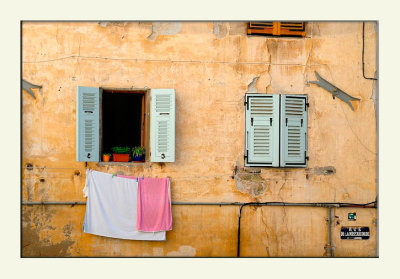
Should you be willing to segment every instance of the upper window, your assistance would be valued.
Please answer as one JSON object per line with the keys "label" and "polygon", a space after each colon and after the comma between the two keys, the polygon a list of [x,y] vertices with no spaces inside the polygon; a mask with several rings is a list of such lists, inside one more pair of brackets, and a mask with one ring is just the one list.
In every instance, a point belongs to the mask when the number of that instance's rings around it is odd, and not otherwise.
{"label": "upper window", "polygon": [[247,34],[252,35],[254,34],[259,35],[263,35],[284,36],[290,36],[305,37],[306,31],[305,33],[305,28],[306,22],[275,22],[269,21],[271,22],[249,22]]}
{"label": "upper window", "polygon": [[146,103],[147,91],[117,90],[108,90],[104,89],[100,90],[101,98],[100,129],[100,154],[112,153],[112,147],[134,147],[138,146],[147,149],[146,138],[146,117],[146,112],[147,108]]}
{"label": "upper window", "polygon": [[245,154],[245,166],[295,167],[305,167],[308,158],[307,153],[307,108],[308,104],[306,95],[290,95],[268,94],[245,94],[246,115]]}
{"label": "upper window", "polygon": [[[76,137],[77,147],[76,156],[78,161],[101,161],[101,154],[108,153],[113,153],[113,147],[140,147],[146,149],[145,158],[147,162],[150,156],[151,162],[175,162],[175,91],[171,89],[152,89],[150,94],[149,90],[130,90],[104,89],[89,87],[77,87],[77,133]],[[130,153],[131,160],[134,154]],[[150,99],[150,110],[148,104]]]}

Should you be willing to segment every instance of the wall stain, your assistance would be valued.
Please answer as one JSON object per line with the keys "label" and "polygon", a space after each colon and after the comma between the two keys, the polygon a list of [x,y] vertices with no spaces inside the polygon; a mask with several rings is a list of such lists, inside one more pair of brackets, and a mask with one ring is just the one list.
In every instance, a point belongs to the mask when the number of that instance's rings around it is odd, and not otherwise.
{"label": "wall stain", "polygon": [[227,23],[219,22],[214,22],[213,27],[213,34],[219,39],[225,38],[228,33],[228,25]]}
{"label": "wall stain", "polygon": [[70,224],[64,227],[63,233],[68,238],[58,243],[54,244],[50,241],[49,237],[43,237],[41,233],[50,230],[55,230],[57,229],[49,225],[55,213],[54,211],[45,206],[38,208],[34,208],[29,206],[23,208],[22,217],[22,257],[62,257],[70,255],[68,250],[75,242],[70,239],[69,238],[72,231],[72,225]]}

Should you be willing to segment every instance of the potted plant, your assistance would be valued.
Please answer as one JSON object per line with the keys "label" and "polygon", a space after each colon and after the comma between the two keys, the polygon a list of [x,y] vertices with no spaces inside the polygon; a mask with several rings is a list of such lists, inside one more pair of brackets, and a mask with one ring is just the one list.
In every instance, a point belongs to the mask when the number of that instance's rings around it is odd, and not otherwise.
{"label": "potted plant", "polygon": [[137,146],[133,148],[132,149],[132,154],[134,158],[134,161],[142,161],[143,156],[145,153],[145,149],[143,147]]}
{"label": "potted plant", "polygon": [[129,147],[112,147],[113,155],[113,161],[116,162],[129,162],[129,154],[131,150],[131,148]]}
{"label": "potted plant", "polygon": [[109,162],[110,160],[111,154],[109,153],[103,153],[103,161],[105,162]]}

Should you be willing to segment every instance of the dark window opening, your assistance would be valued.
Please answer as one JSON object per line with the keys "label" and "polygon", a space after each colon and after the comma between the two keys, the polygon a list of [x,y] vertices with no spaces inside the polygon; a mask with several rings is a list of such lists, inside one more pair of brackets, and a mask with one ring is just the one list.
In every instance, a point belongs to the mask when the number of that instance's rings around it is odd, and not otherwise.
{"label": "dark window opening", "polygon": [[112,154],[112,147],[123,147],[127,146],[131,148],[138,146],[144,147],[145,143],[144,137],[145,117],[145,105],[146,91],[133,91],[111,90],[103,90],[101,105],[102,109],[101,116],[101,149],[103,154],[108,153]]}

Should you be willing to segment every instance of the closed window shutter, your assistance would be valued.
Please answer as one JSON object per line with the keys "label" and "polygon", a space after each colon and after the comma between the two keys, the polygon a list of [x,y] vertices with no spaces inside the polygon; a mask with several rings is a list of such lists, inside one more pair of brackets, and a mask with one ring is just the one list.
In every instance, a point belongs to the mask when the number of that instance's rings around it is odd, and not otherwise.
{"label": "closed window shutter", "polygon": [[246,94],[246,131],[245,140],[246,144],[245,157],[246,155],[245,165],[250,166],[268,166],[279,167],[279,95],[271,94],[272,95],[250,94]]}
{"label": "closed window shutter", "polygon": [[306,34],[305,29],[306,22],[274,22],[249,22],[247,33],[252,34],[272,35],[277,36],[298,36],[305,37]]}
{"label": "closed window shutter", "polygon": [[290,166],[297,167],[306,167],[307,147],[307,96],[303,95],[282,95],[281,98],[281,166],[284,167]]}
{"label": "closed window shutter", "polygon": [[151,134],[150,138],[151,144],[151,162],[175,162],[175,89],[151,89]]}
{"label": "closed window shutter", "polygon": [[99,161],[99,88],[85,87],[77,87],[77,93],[76,126],[76,161]]}

